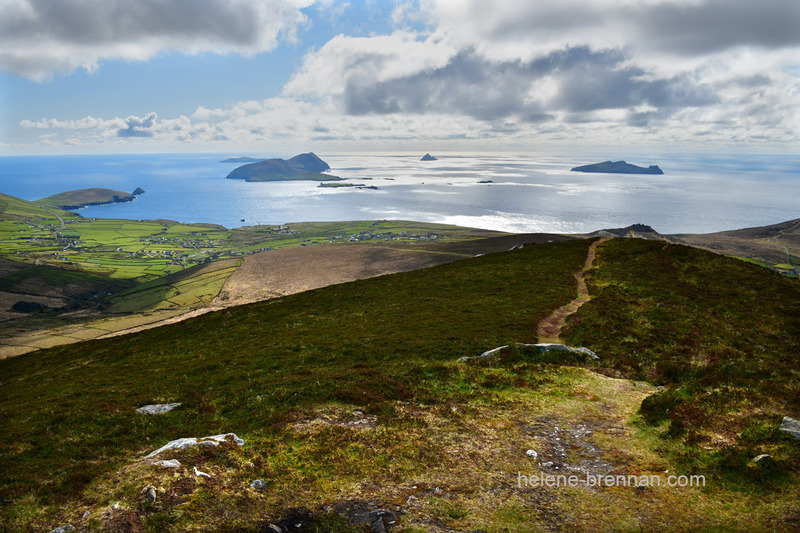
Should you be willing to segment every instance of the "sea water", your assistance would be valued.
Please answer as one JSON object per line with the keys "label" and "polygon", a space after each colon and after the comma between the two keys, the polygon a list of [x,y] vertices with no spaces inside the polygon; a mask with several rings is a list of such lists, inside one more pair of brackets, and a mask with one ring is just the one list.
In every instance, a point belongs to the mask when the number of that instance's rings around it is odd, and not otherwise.
{"label": "sea water", "polygon": [[219,161],[238,154],[163,154],[0,157],[0,191],[29,201],[72,189],[101,187],[130,192],[139,187],[147,191],[133,202],[80,209],[83,217],[139,219],[169,219],[187,223],[204,222],[233,227],[257,224],[283,224],[288,222],[393,219],[445,223],[505,231],[575,233],[644,223],[663,233],[700,233],[771,224],[800,217],[800,155],[676,154],[625,157],[628,162],[644,166],[659,164],[664,175],[587,174],[569,171],[574,166],[603,161],[599,156],[464,153],[438,154],[438,161],[422,162],[419,154],[319,154],[332,168],[331,173],[352,182],[378,188],[320,188],[315,181],[252,182],[224,179],[236,165]]}

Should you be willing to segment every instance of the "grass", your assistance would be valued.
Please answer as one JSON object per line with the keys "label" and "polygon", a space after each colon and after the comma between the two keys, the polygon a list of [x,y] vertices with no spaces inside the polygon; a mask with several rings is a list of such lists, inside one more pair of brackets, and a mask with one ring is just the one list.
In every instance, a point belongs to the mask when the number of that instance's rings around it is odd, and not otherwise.
{"label": "grass", "polygon": [[[122,337],[59,347],[0,362],[0,414],[10,430],[0,436],[0,498],[15,502],[0,508],[0,522],[9,528],[46,530],[62,523],[110,529],[109,520],[135,522],[141,531],[223,530],[256,532],[263,524],[293,517],[318,530],[348,530],[341,506],[375,505],[400,512],[400,531],[471,529],[522,531],[561,528],[582,531],[657,530],[758,530],[761,523],[792,525],[798,516],[797,444],[776,431],[779,413],[797,409],[798,284],[749,264],[682,247],[621,238],[601,245],[590,279],[592,298],[567,324],[570,343],[590,347],[602,357],[598,364],[535,358],[524,349],[509,350],[494,360],[458,363],[456,358],[514,342],[535,342],[537,321],[576,296],[574,272],[583,265],[589,241],[551,243],[468,259],[430,269],[353,282],[208,314],[180,323]],[[712,480],[706,489],[535,489],[517,487],[517,473],[559,473],[544,460],[584,471],[658,475],[701,472]],[[144,454],[177,437],[209,435],[235,431],[247,444],[169,453],[184,465],[176,471],[162,470],[141,461]],[[139,405],[172,401],[184,404],[167,415],[144,417],[133,412]],[[775,470],[753,468],[744,462],[762,450],[775,457]],[[155,504],[144,503],[138,491],[149,482],[159,488]],[[653,386],[628,379],[609,379],[598,372],[649,380],[668,388],[655,395]],[[254,478],[268,481],[264,492],[246,488]],[[524,454],[531,447],[541,454],[538,464]],[[193,466],[213,475],[208,479],[192,476]],[[727,358],[713,359],[712,353],[725,347]],[[728,439],[721,447],[713,435]]]}
{"label": "grass", "polygon": [[795,471],[799,455],[796,443],[775,430],[783,416],[800,416],[800,283],[756,266],[683,246],[667,245],[659,242],[614,240],[600,247],[595,268],[590,274],[589,289],[595,297],[570,318],[561,336],[576,344],[591,343],[611,373],[664,385],[667,389],[647,399],[641,409],[646,423],[662,427],[666,437],[681,441],[680,458],[685,467],[699,471],[707,468],[730,476],[732,481],[741,482],[762,475],[745,467],[759,453],[771,453],[788,471]]}

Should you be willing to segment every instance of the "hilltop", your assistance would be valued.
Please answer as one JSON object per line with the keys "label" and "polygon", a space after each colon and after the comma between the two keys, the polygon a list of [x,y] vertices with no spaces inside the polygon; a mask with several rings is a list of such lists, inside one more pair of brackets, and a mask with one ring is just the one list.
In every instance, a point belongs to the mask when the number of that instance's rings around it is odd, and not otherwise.
{"label": "hilltop", "polygon": [[265,181],[304,180],[329,181],[340,181],[339,177],[324,173],[325,171],[330,170],[330,166],[313,153],[309,152],[295,156],[288,160],[274,158],[246,164],[236,168],[227,175],[227,179],[243,179],[250,182]]}
{"label": "hilltop", "polygon": [[[84,207],[117,203],[129,202],[134,200],[137,195],[133,194],[104,188],[91,188],[68,191],[34,201],[41,206],[54,207],[65,210],[79,209]],[[141,194],[145,192],[141,189],[137,189]]]}
{"label": "hilltop", "polygon": [[[766,523],[791,526],[798,515],[800,443],[777,429],[784,415],[800,417],[797,366],[800,356],[800,284],[746,262],[683,246],[639,239],[571,240],[472,257],[431,268],[346,283],[210,313],[176,324],[129,335],[42,350],[0,362],[0,414],[12,430],[0,436],[0,498],[13,502],[0,508],[0,520],[9,528],[47,530],[65,523],[93,530],[124,523],[139,531],[230,530],[253,532],[298,524],[307,530],[363,531],[376,521],[396,531],[501,530],[754,529]],[[537,324],[576,297],[576,278],[594,242],[597,256],[585,275],[590,299],[567,319],[560,338],[570,346],[585,346],[599,354],[599,361],[540,356],[514,344],[537,342]],[[536,487],[520,485],[520,475],[589,475],[706,476],[706,487]],[[176,459],[180,466],[167,468],[143,457],[173,439],[230,433],[245,441],[165,452],[156,459]],[[134,409],[154,403],[181,403],[173,412],[143,416]],[[513,346],[492,358],[458,362],[502,345]]]}

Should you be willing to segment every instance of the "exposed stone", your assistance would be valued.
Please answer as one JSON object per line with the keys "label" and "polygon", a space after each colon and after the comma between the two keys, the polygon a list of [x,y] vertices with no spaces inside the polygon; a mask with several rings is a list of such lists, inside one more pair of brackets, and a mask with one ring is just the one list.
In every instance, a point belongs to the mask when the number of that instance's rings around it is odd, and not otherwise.
{"label": "exposed stone", "polygon": [[157,496],[157,492],[155,488],[152,484],[149,484],[143,488],[140,492],[144,497],[147,500],[151,502],[155,502]]}
{"label": "exposed stone", "polygon": [[[561,352],[578,354],[586,356],[594,360],[599,360],[599,358],[594,352],[587,348],[583,347],[576,348],[566,346],[562,344],[544,343],[534,344],[516,343],[516,346],[534,348],[541,354],[549,352]],[[502,350],[509,347],[509,345],[504,345],[485,352],[478,356],[464,356],[458,359],[458,361],[467,361],[473,359],[484,358],[488,358]]]}
{"label": "exposed stone", "polygon": [[202,476],[203,477],[211,478],[212,476],[210,474],[200,471],[196,466],[192,468],[194,468],[194,472],[195,476],[200,477]]}
{"label": "exposed stone", "polygon": [[534,450],[530,449],[526,451],[526,454],[534,460],[536,460],[538,456],[538,453]]}
{"label": "exposed stone", "polygon": [[49,533],[66,533],[74,531],[76,529],[71,525],[67,524],[67,525],[60,526],[50,531]]}
{"label": "exposed stone", "polygon": [[181,449],[193,446],[199,445],[216,446],[225,441],[226,437],[231,436],[233,440],[237,445],[241,446],[244,444],[244,440],[239,438],[233,433],[227,433],[218,435],[199,438],[183,438],[174,440],[147,455],[147,458],[155,456],[164,451],[174,449]]}
{"label": "exposed stone", "polygon": [[752,463],[757,464],[767,464],[771,462],[772,461],[772,457],[768,454],[761,454],[752,459]]}
{"label": "exposed stone", "polygon": [[165,468],[180,468],[181,464],[178,460],[174,459],[168,460],[163,460],[156,461],[152,464],[158,466]]}
{"label": "exposed stone", "polygon": [[796,439],[800,440],[800,421],[799,421],[787,416],[785,416],[779,429],[787,433]]}
{"label": "exposed stone", "polygon": [[169,403],[167,404],[157,404],[147,405],[137,408],[136,411],[141,414],[160,414],[168,412],[177,407],[181,405],[181,403]]}
{"label": "exposed stone", "polygon": [[250,484],[250,487],[257,490],[265,490],[267,487],[266,481],[262,479],[257,479]]}

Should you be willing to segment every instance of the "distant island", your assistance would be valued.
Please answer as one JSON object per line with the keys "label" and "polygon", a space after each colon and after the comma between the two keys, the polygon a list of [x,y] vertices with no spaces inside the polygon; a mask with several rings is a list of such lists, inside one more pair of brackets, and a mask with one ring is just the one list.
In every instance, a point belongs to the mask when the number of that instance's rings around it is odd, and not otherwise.
{"label": "distant island", "polygon": [[227,175],[226,179],[243,179],[249,182],[296,180],[341,181],[343,178],[323,173],[331,168],[330,166],[313,153],[309,152],[295,156],[288,160],[275,158],[249,163],[236,168]]}
{"label": "distant island", "polygon": [[663,171],[656,165],[652,165],[646,168],[630,164],[624,161],[604,161],[606,162],[575,167],[571,169],[572,171],[592,173],[607,173],[630,174],[663,174]]}
{"label": "distant island", "polygon": [[428,153],[427,153],[419,160],[422,161],[435,161],[438,159],[437,158],[433,156]]}
{"label": "distant island", "polygon": [[145,193],[143,189],[137,188],[134,194],[103,188],[91,188],[68,191],[34,201],[36,203],[45,207],[53,207],[66,210],[80,209],[84,207],[129,202],[135,200],[135,194],[140,194]]}
{"label": "distant island", "polygon": [[242,157],[230,158],[220,161],[220,163],[246,163],[263,161],[265,159],[254,158],[247,156]]}

